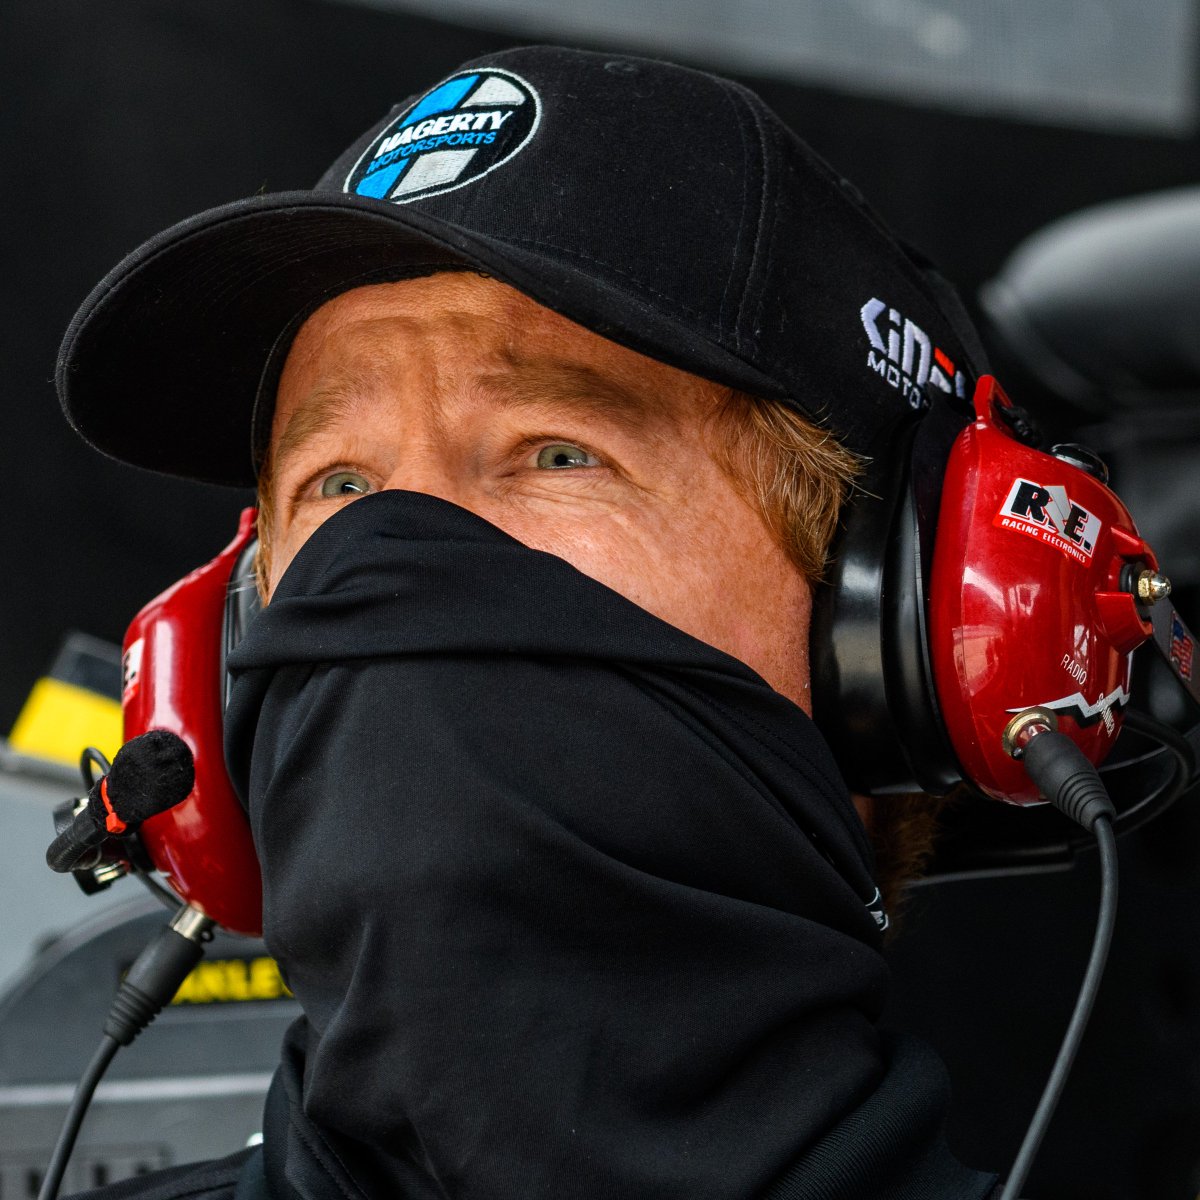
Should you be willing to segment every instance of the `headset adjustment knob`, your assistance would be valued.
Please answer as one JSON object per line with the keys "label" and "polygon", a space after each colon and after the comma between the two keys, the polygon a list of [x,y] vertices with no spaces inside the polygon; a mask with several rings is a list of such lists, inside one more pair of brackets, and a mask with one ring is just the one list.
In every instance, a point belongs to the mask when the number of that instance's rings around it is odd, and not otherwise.
{"label": "headset adjustment knob", "polygon": [[1169,596],[1172,589],[1170,580],[1159,572],[1146,569],[1140,572],[1136,580],[1136,594],[1139,600],[1146,604],[1153,604]]}

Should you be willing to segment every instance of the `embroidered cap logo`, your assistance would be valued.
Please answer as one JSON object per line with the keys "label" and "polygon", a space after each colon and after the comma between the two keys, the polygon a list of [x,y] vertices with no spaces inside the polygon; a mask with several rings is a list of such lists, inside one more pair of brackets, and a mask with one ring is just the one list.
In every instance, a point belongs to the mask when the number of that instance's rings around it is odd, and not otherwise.
{"label": "embroidered cap logo", "polygon": [[343,186],[344,192],[400,203],[435,195],[467,185],[510,160],[531,140],[540,123],[540,100],[535,90],[516,74],[495,68],[455,74],[423,95],[414,105],[397,119],[390,120],[349,173]]}
{"label": "embroidered cap logo", "polygon": [[870,344],[867,366],[900,392],[914,409],[920,409],[924,403],[923,389],[927,383],[960,398],[965,398],[965,377],[943,350],[934,345],[925,330],[877,297],[873,297],[861,307],[860,317]]}

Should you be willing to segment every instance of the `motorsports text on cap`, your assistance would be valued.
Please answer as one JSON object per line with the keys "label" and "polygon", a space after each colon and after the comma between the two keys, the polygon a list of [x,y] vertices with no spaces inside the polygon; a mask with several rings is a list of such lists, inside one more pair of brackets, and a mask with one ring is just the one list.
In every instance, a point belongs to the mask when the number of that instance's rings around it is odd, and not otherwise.
{"label": "motorsports text on cap", "polygon": [[540,100],[532,87],[517,75],[495,68],[453,75],[422,96],[403,116],[390,122],[353,167],[344,184],[344,192],[400,203],[456,189],[477,179],[514,157],[533,137],[540,122]]}

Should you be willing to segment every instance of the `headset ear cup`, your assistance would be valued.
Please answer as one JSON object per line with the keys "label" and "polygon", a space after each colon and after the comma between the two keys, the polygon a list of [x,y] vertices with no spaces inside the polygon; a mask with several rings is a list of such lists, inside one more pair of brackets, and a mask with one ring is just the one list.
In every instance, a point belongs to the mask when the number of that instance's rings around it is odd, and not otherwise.
{"label": "headset ear cup", "polygon": [[180,736],[194,754],[195,783],[190,795],[180,804],[147,820],[138,833],[151,863],[169,879],[177,895],[232,932],[258,936],[262,922],[261,879],[247,814],[228,775],[223,750],[223,724],[225,652],[234,635],[228,619],[232,601],[256,600],[252,571],[255,510],[245,509],[234,538],[214,559],[193,571],[146,604],[131,621],[125,640],[127,668],[123,704],[126,739],[153,730],[167,730]]}
{"label": "headset ear cup", "polygon": [[[944,796],[968,779],[953,749],[942,710],[933,665],[931,626],[934,548],[943,499],[947,463],[970,417],[956,406],[935,400],[914,433],[889,541],[886,567],[882,634],[884,642],[885,687],[904,756],[918,790]],[[946,703],[958,703],[960,698],[951,694]],[[953,586],[962,587],[961,573]]]}
{"label": "headset ear cup", "polygon": [[846,508],[828,576],[815,591],[810,650],[814,717],[852,790],[874,794],[922,791],[944,795],[963,779],[947,739],[934,688],[927,633],[928,578],[942,467],[963,418],[937,403],[923,420],[911,420],[881,440],[855,497]]}
{"label": "headset ear cup", "polygon": [[[826,580],[815,591],[811,635],[811,665],[814,720],[828,742],[852,791],[871,793],[900,783],[910,775],[888,704],[884,650],[885,599],[889,598],[887,553],[897,507],[905,486],[907,451],[896,447],[892,452],[873,456],[852,502],[846,506]],[[911,439],[912,427],[901,433],[906,443]]]}
{"label": "headset ear cup", "polygon": [[884,601],[881,624],[885,689],[888,706],[912,787],[890,790],[921,791],[934,795],[945,795],[964,780],[950,744],[937,696],[931,657],[926,561],[928,553],[923,550],[917,498],[911,473],[900,499],[888,543],[884,577]]}

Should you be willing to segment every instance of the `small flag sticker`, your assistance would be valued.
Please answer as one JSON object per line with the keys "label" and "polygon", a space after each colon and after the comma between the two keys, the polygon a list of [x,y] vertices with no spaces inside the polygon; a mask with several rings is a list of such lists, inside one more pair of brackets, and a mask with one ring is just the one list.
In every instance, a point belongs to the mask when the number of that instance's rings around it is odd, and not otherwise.
{"label": "small flag sticker", "polygon": [[1194,641],[1173,610],[1172,613],[1169,658],[1181,677],[1190,681],[1193,676]]}

